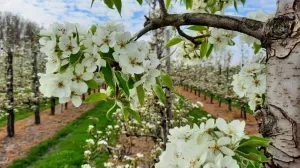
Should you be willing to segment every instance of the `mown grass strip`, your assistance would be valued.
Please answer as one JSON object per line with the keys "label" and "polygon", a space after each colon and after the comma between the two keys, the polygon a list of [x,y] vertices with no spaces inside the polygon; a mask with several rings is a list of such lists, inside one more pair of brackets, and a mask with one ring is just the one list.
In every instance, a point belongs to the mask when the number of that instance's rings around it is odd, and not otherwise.
{"label": "mown grass strip", "polygon": [[[88,117],[94,117],[99,119],[99,122],[97,124],[97,128],[101,131],[105,131],[106,125],[113,125],[112,121],[109,121],[106,117],[106,112],[113,104],[112,100],[105,102],[101,102],[92,109],[85,113],[78,119],[70,123],[61,130],[55,134],[55,136],[39,144],[31,149],[28,153],[27,157],[14,161],[8,168],[32,167],[37,168],[71,168],[80,167],[84,162],[84,156],[83,156],[85,141],[89,137],[87,131],[88,125],[92,125],[92,121]],[[96,167],[103,167],[103,163],[108,160],[108,153],[102,153],[96,160]]]}
{"label": "mown grass strip", "polygon": [[[30,109],[17,109],[20,111],[16,112],[15,113],[15,121],[21,120],[33,115],[34,115],[34,110]],[[40,106],[40,112],[41,112],[51,107],[50,101],[46,102],[48,103],[41,103]],[[0,119],[0,127],[8,125],[7,124],[7,116],[6,116]],[[56,101],[56,104],[58,104],[58,98]]]}

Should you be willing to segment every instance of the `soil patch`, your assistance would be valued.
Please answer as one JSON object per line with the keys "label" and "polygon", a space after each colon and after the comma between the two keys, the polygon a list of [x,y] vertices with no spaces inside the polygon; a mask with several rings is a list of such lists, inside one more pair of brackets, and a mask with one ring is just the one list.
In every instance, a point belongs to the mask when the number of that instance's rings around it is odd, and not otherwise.
{"label": "soil patch", "polygon": [[[220,117],[220,118],[224,118],[226,120],[233,120],[237,119],[240,120],[244,120],[241,116],[241,114],[240,109],[238,109],[234,107],[232,107],[232,111],[228,111],[228,104],[226,104],[222,103],[220,108],[217,100],[213,100],[213,104],[211,104],[210,100],[209,96],[205,101],[204,96],[202,93],[199,98],[198,95],[195,95],[194,92],[185,91],[182,87],[176,87],[176,91],[187,99],[194,103],[201,102],[203,105],[203,110],[217,118]],[[248,114],[247,115],[247,119],[245,120],[246,124],[246,126],[245,130],[246,134],[252,134],[258,135],[258,127],[257,123],[255,119],[252,115]]]}

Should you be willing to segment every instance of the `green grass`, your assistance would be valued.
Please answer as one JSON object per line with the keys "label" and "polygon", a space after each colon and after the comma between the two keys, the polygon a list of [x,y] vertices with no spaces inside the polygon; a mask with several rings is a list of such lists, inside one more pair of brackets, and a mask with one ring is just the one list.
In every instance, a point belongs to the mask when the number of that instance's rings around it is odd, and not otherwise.
{"label": "green grass", "polygon": [[204,117],[207,117],[208,113],[202,109],[200,108],[193,108],[189,113],[189,115],[194,117],[196,119]]}
{"label": "green grass", "polygon": [[[21,120],[30,116],[34,114],[34,110],[30,109],[22,109],[18,108],[18,112],[15,112],[15,121]],[[0,127],[2,126],[6,126],[7,122],[7,116],[6,116],[0,119]],[[45,104],[41,104],[40,107],[40,111],[42,111],[46,109],[50,108],[50,101],[47,105]]]}
{"label": "green grass", "polygon": [[[34,110],[30,109],[22,109],[18,108],[19,111],[14,113],[15,115],[15,121],[21,120],[28,117],[32,115],[34,115]],[[41,103],[40,106],[40,112],[41,112],[49,108],[50,108],[51,104],[50,105],[50,100],[46,103],[48,104],[44,103]],[[6,126],[7,124],[7,116],[6,116],[0,119],[0,127],[2,126]],[[58,99],[56,99],[56,104],[58,104]]]}
{"label": "green grass", "polygon": [[[190,110],[188,115],[192,117],[193,117],[192,123],[193,121],[193,123],[197,123],[199,122],[198,119],[201,119],[203,117],[208,117],[206,116],[210,113],[208,113],[201,108],[202,107],[197,107],[199,108],[192,108],[191,112]],[[177,93],[176,94],[181,98],[179,104],[179,105],[181,108],[185,108],[184,105],[185,107],[185,102],[188,101],[190,101],[184,97],[184,96]]]}
{"label": "green grass", "polygon": [[[98,104],[92,109],[85,113],[78,119],[70,123],[61,130],[53,137],[39,144],[31,149],[28,154],[26,158],[14,161],[8,168],[24,168],[28,167],[37,168],[74,168],[81,167],[82,164],[84,164],[84,158],[83,154],[84,150],[83,146],[86,145],[85,140],[89,138],[87,131],[88,125],[92,125],[92,121],[88,117],[95,117],[99,119],[99,121],[97,124],[97,128],[101,131],[105,131],[106,125],[113,125],[113,121],[109,121],[106,117],[106,112],[113,104],[112,100],[107,102],[102,102]],[[101,153],[96,160],[96,167],[103,167],[103,163],[107,160],[109,156],[108,153]]]}

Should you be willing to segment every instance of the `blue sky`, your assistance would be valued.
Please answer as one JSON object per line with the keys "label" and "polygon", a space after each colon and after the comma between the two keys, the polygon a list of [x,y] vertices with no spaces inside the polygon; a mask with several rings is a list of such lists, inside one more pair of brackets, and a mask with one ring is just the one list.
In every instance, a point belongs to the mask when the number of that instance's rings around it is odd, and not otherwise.
{"label": "blue sky", "polygon": [[[123,23],[132,31],[137,31],[142,27],[144,20],[143,15],[148,15],[149,8],[145,0],[143,6],[141,6],[134,0],[122,0],[123,4],[122,13],[122,18],[116,10],[112,10],[106,7],[102,0],[95,0],[94,7],[90,8],[91,0],[0,0],[0,11],[10,11],[19,14],[24,17],[31,20],[35,21],[40,24],[46,27],[53,22],[57,21],[64,22],[73,22],[90,25],[94,23],[99,23],[108,20],[115,20]],[[237,15],[246,16],[249,11],[257,10],[261,8],[268,13],[276,11],[276,0],[247,0],[244,7],[239,7],[239,13],[237,13],[233,7],[227,10],[227,14],[232,15]],[[185,8],[177,2],[174,6],[173,11],[176,11],[178,13],[185,12]]]}
{"label": "blue sky", "polygon": [[[142,6],[139,5],[136,0],[123,0],[122,16],[121,18],[116,10],[112,10],[107,7],[102,0],[95,0],[93,8],[90,8],[91,0],[0,0],[0,11],[9,11],[20,15],[27,19],[34,21],[45,27],[54,22],[69,22],[78,23],[86,25],[90,25],[96,23],[100,23],[109,20],[113,20],[124,23],[127,30],[133,33],[138,32],[143,27],[144,19],[144,15],[148,15],[149,8],[145,0]],[[254,11],[261,9],[267,13],[275,12],[276,8],[276,0],[246,0],[246,4],[243,6],[239,5],[239,12],[236,12],[233,7],[226,10],[226,15],[233,15],[246,16],[250,11]],[[173,9],[171,11],[178,13],[186,12],[185,7],[181,5],[178,2],[173,5]],[[175,0],[171,1],[175,3]]]}

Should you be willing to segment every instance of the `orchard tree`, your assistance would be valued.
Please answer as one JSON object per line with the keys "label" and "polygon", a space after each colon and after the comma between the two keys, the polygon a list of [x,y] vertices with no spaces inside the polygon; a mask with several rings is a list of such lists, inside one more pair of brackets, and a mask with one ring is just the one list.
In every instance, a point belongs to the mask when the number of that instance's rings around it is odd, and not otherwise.
{"label": "orchard tree", "polygon": [[[46,97],[58,97],[61,104],[71,99],[75,106],[79,106],[82,102],[80,95],[86,92],[88,88],[93,89],[97,84],[93,78],[98,66],[101,75],[108,85],[107,91],[96,96],[92,95],[85,100],[89,102],[111,98],[116,102],[106,115],[110,116],[116,109],[120,109],[125,119],[128,119],[129,114],[138,118],[136,110],[139,105],[143,105],[145,92],[152,91],[157,95],[163,105],[167,104],[162,84],[172,89],[172,84],[168,76],[161,75],[157,68],[165,58],[158,59],[156,54],[149,52],[150,46],[144,41],[136,40],[150,31],[169,26],[173,26],[180,36],[190,41],[191,45],[190,49],[196,49],[188,52],[188,57],[198,57],[202,59],[209,54],[212,50],[219,51],[234,43],[233,39],[240,31],[240,38],[253,46],[257,53],[262,46],[267,52],[266,65],[245,66],[241,75],[237,76],[234,81],[240,81],[249,80],[249,95],[253,96],[250,102],[256,106],[256,114],[262,136],[270,138],[273,147],[266,150],[267,154],[271,158],[266,167],[299,167],[300,157],[300,151],[298,144],[300,133],[300,118],[298,114],[300,110],[300,66],[300,58],[298,54],[300,37],[298,33],[300,8],[300,0],[278,0],[276,14],[272,17],[267,16],[262,11],[250,13],[250,18],[235,16],[224,16],[225,7],[232,6],[237,7],[237,3],[245,3],[245,0],[200,0],[196,1],[188,0],[180,1],[185,4],[187,9],[191,9],[194,13],[172,14],[168,13],[171,1],[158,0],[160,8],[159,16],[147,18],[142,30],[132,37],[130,33],[125,31],[123,26],[117,23],[109,22],[93,26],[87,30],[81,26],[72,24],[52,24],[48,30],[42,30],[40,42],[42,46],[41,51],[48,55],[48,60],[46,74],[41,74],[40,81],[41,85],[40,90]],[[108,7],[117,9],[121,13],[122,1],[104,1]],[[193,25],[189,29],[196,29],[199,34],[192,37],[182,30],[181,26]],[[183,41],[181,37],[174,37],[165,46],[171,46]],[[220,161],[226,162],[226,158],[221,156]],[[210,125],[215,121],[211,120],[206,123]],[[266,74],[261,73],[266,66]],[[221,118],[220,123],[226,124]],[[223,165],[229,167],[237,165]],[[245,123],[236,123],[241,126]]]}

